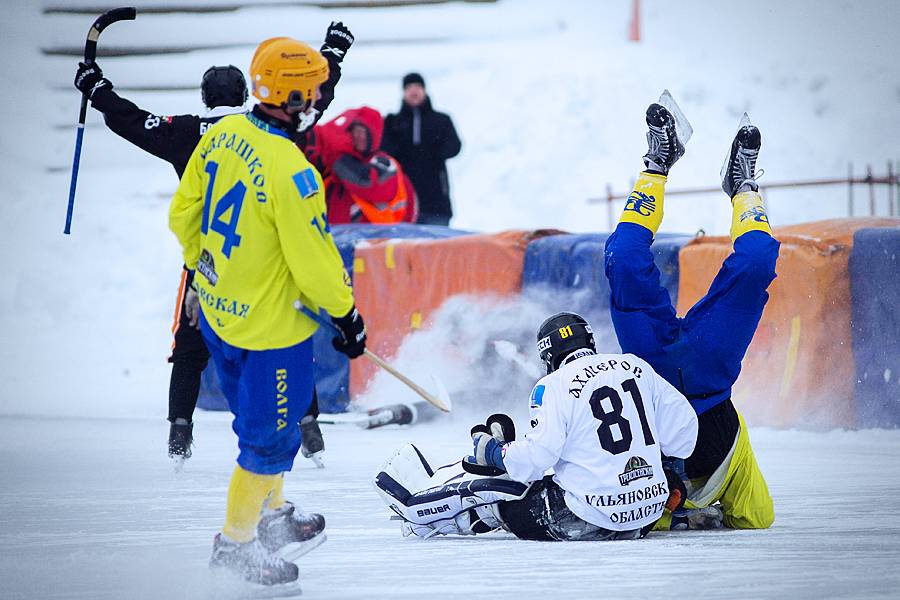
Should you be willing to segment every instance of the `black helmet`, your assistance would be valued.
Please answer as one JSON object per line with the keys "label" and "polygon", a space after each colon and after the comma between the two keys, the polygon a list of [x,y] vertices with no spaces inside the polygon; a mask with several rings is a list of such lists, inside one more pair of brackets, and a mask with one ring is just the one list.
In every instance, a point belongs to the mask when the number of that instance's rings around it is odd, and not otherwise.
{"label": "black helmet", "polygon": [[596,351],[592,329],[586,320],[578,314],[567,312],[560,312],[546,319],[540,327],[537,336],[537,346],[540,357],[546,366],[548,374],[558,369],[563,359],[576,350],[586,348]]}
{"label": "black helmet", "polygon": [[214,108],[220,106],[241,106],[248,100],[248,93],[246,81],[241,70],[231,64],[227,66],[212,66],[203,75],[201,85],[201,95],[203,103],[209,108]]}

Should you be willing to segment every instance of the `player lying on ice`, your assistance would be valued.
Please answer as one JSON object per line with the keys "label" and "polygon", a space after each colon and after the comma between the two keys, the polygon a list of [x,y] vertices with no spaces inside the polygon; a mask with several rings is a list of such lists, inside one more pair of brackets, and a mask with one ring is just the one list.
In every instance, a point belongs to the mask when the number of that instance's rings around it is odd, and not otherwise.
{"label": "player lying on ice", "polygon": [[774,279],[779,243],[772,236],[766,210],[756,182],[756,163],[761,145],[760,131],[745,118],[733,141],[722,172],[722,188],[731,200],[733,252],[724,262],[705,296],[679,319],[666,289],[660,285],[660,275],[649,248],[663,218],[664,187],[670,167],[685,153],[672,113],[657,103],[647,109],[649,151],[643,158],[647,169],[639,175],[616,230],[607,240],[605,254],[606,272],[611,288],[611,317],[622,350],[643,357],[655,371],[684,394],[698,415],[699,429],[696,447],[684,464],[688,488],[688,521],[665,514],[657,529],[694,527],[768,528],[774,520],[773,502],[753,453],[746,427],[731,400],[731,390],[740,372],[741,362],[757,327],[768,298],[767,288]]}
{"label": "player lying on ice", "polygon": [[[619,226],[606,244],[606,269],[612,292],[612,317],[622,349],[640,356],[594,355],[593,342],[573,336],[583,319],[573,315],[546,322],[539,333],[539,348],[549,375],[537,383],[531,399],[532,432],[518,443],[508,417],[493,415],[486,426],[473,429],[474,457],[433,472],[415,447],[402,448],[376,478],[376,487],[392,509],[404,520],[404,532],[422,536],[481,533],[502,527],[525,539],[616,539],[640,537],[650,529],[731,528],[766,528],[774,521],[773,503],[751,449],[746,427],[731,402],[731,390],[767,299],[779,245],[773,238],[755,178],[755,164],[762,141],[758,129],[748,124],[739,128],[723,171],[723,188],[732,200],[734,253],[726,260],[707,294],[682,318],[677,317],[667,291],[662,286],[649,248],[662,219],[663,188],[670,167],[685,153],[670,112],[657,103],[647,109],[649,151],[644,159],[647,170],[641,173],[626,204]],[[658,381],[656,388],[684,393],[698,416],[696,441],[676,443],[685,427],[682,411],[660,411],[660,399],[644,390],[648,381]],[[655,495],[661,454],[665,455],[667,496]],[[640,368],[645,380],[627,378],[611,362]],[[591,448],[585,432],[595,429],[601,446]],[[567,339],[569,346],[553,349],[555,325],[560,344]],[[617,374],[610,383],[589,374],[591,368],[605,377]],[[469,462],[495,471],[477,471]],[[554,476],[542,476],[552,466]],[[545,433],[555,425],[555,436]]]}
{"label": "player lying on ice", "polygon": [[[590,324],[574,313],[560,313],[545,320],[538,333],[538,351],[549,373],[536,384],[531,396],[531,430],[523,440],[516,440],[514,427],[508,415],[494,415],[471,430],[475,453],[462,461],[434,470],[412,444],[401,448],[375,478],[377,491],[403,521],[403,533],[427,537],[439,534],[482,534],[502,527],[525,540],[590,540],[635,539],[643,537],[663,514],[664,507],[680,509],[685,489],[675,470],[663,466],[663,456],[682,459],[692,454],[697,434],[697,417],[684,397],[640,358],[627,354],[597,354]],[[555,474],[544,476],[550,467]]]}

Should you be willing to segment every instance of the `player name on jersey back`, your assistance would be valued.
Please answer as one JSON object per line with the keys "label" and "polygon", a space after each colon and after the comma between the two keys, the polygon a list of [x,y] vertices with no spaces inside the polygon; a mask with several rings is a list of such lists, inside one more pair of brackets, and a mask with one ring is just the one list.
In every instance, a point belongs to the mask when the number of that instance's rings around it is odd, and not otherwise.
{"label": "player name on jersey back", "polygon": [[[655,373],[647,363],[634,355],[598,354],[583,350],[570,357],[558,370],[542,378],[536,385],[531,402],[532,430],[526,436],[528,443],[518,449],[508,448],[505,459],[510,475],[533,477],[536,473],[526,473],[520,464],[530,459],[540,464],[540,456],[557,457],[554,479],[566,492],[566,505],[581,519],[607,529],[620,531],[640,528],[655,522],[662,514],[669,492],[661,461],[661,439],[670,448],[692,448],[696,434],[696,417],[684,397]],[[662,422],[669,414],[677,416],[671,424]]]}

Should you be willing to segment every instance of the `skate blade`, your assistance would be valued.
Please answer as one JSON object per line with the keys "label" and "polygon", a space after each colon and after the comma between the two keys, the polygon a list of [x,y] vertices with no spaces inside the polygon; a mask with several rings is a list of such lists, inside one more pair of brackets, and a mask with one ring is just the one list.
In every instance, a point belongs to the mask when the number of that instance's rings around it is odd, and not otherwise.
{"label": "skate blade", "polygon": [[310,552],[325,542],[327,538],[324,530],[322,533],[308,540],[288,544],[277,551],[275,554],[284,560],[291,562],[295,562],[304,555]]}
{"label": "skate blade", "polygon": [[322,455],[325,451],[320,451],[315,453],[314,453],[307,457],[307,458],[313,462],[318,469],[325,469],[325,464],[323,460]]}
{"label": "skate blade", "polygon": [[211,583],[207,599],[212,600],[240,600],[260,598],[296,598],[302,596],[302,591],[299,580],[288,583],[269,586],[246,581],[236,574],[221,568],[212,568],[211,573]]}
{"label": "skate blade", "polygon": [[[720,179],[724,180],[727,174],[727,169],[731,156],[731,146],[729,145],[723,164],[720,170]],[[735,136],[743,127],[752,125],[752,123],[747,112],[744,112],[739,122]]]}
{"label": "skate blade", "polygon": [[659,98],[658,103],[666,108],[672,115],[675,121],[676,132],[682,145],[686,146],[693,134],[693,130],[689,121],[669,91],[665,89]]}
{"label": "skate blade", "polygon": [[176,474],[180,474],[184,471],[186,460],[183,456],[174,456],[170,457],[173,463],[173,469]]}

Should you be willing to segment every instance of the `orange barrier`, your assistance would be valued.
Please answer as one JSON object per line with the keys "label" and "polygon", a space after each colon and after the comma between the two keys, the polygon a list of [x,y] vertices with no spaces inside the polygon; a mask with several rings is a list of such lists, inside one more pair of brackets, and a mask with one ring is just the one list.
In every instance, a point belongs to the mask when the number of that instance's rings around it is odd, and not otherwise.
{"label": "orange barrier", "polygon": [[[855,231],[862,228],[896,226],[900,220],[883,218],[845,218],[775,228],[775,236],[781,243],[776,270],[778,276],[769,288],[770,297],[755,335],[743,362],[742,371],[733,393],[735,404],[751,424],[764,426],[817,428],[854,427],[856,423],[853,389],[855,370],[851,344],[851,303],[848,261]],[[702,237],[682,248],[679,258],[680,272],[678,314],[683,315],[706,291],[732,247],[730,237]]]}
{"label": "orange barrier", "polygon": [[[506,296],[520,292],[525,249],[530,240],[560,232],[553,230],[509,231],[496,234],[477,234],[437,240],[387,240],[356,246],[354,262],[354,293],[357,305],[366,320],[368,331],[368,348],[387,359],[393,357],[407,333],[427,326],[430,317],[448,297],[460,294],[480,294],[496,296]],[[374,374],[376,367],[368,361],[353,360],[350,371],[350,392],[352,398],[362,392]]]}

